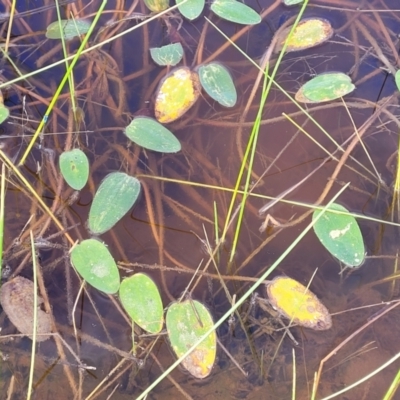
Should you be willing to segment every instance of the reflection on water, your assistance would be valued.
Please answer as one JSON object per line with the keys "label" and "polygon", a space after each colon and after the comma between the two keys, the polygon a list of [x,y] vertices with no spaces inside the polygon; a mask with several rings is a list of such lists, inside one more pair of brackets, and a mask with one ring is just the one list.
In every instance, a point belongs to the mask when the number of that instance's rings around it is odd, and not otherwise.
{"label": "reflection on water", "polygon": [[[191,295],[206,304],[216,320],[230,308],[230,296],[241,297],[250,285],[288,248],[310,221],[306,207],[280,201],[268,211],[277,223],[260,235],[258,210],[269,199],[252,196],[247,200],[238,245],[230,265],[235,221],[211,262],[206,242],[215,250],[215,219],[221,236],[232,194],[214,187],[233,189],[252,126],[257,114],[260,94],[256,95],[244,122],[241,118],[259,71],[231,45],[220,51],[227,41],[201,17],[193,22],[179,20],[175,11],[167,20],[158,19],[82,56],[74,71],[75,99],[79,118],[74,118],[68,89],[63,90],[39,140],[21,171],[64,226],[73,241],[89,238],[85,223],[95,190],[108,171],[125,171],[140,178],[143,190],[139,201],[128,215],[101,238],[119,263],[122,277],[137,271],[147,272],[159,285],[165,307],[182,295],[198,267],[211,264]],[[336,32],[331,40],[317,48],[286,54],[275,79],[289,96],[314,75],[333,70],[349,73],[357,89],[342,101],[307,106],[318,126],[274,85],[264,108],[253,168],[252,184],[267,171],[254,188],[254,195],[277,197],[313,171],[340,144],[341,150],[303,184],[286,197],[309,206],[316,203],[327,186],[323,204],[349,181],[351,186],[340,196],[339,202],[351,211],[386,221],[398,221],[399,205],[392,203],[399,129],[397,88],[390,70],[397,70],[398,27],[397,2],[378,0],[371,2],[322,1],[311,4],[305,15],[329,18]],[[210,377],[201,382],[192,378],[178,367],[152,391],[152,398],[206,398],[292,399],[293,363],[296,367],[296,399],[310,398],[315,373],[324,359],[317,397],[330,395],[370,373],[400,351],[395,334],[400,316],[398,308],[387,310],[381,303],[399,298],[396,280],[373,284],[394,273],[399,227],[359,218],[368,257],[362,268],[340,274],[340,265],[326,251],[310,231],[277,268],[273,275],[286,275],[306,285],[317,268],[311,288],[333,315],[333,327],[324,333],[296,327],[290,328],[297,345],[286,335],[276,313],[248,299],[235,315],[218,329],[218,338],[239,366],[219,346],[217,362]],[[136,398],[175,360],[165,335],[151,338],[136,330],[134,351],[130,322],[121,309],[117,298],[106,297],[90,287],[79,293],[80,282],[69,263],[70,243],[43,212],[24,185],[12,173],[7,191],[4,267],[32,280],[29,231],[34,232],[43,283],[58,334],[37,346],[34,380],[35,398]],[[234,78],[239,96],[238,106],[225,110],[205,94],[185,116],[167,126],[182,142],[182,152],[171,155],[145,151],[128,142],[122,131],[134,115],[153,116],[154,92],[168,70],[151,63],[148,49],[178,40],[184,45],[186,66],[194,66],[213,60],[224,63]],[[65,68],[64,64],[3,89],[5,103],[12,115],[2,126],[4,152],[19,160],[55,92]],[[57,41],[44,40],[44,28],[57,17],[49,11],[14,20],[8,54],[24,74],[61,59],[62,47]],[[262,23],[249,29],[213,18],[218,27],[254,60],[259,61],[278,26],[298,12],[298,8],[283,7],[278,1],[249,4],[258,12],[266,11]],[[31,341],[15,335],[16,330],[1,312],[2,398],[23,399],[28,383]],[[65,148],[79,147],[90,157],[91,173],[87,187],[77,194],[63,184],[58,171],[58,156]],[[147,13],[143,4],[125,5],[109,3],[91,43],[98,43],[140,23],[142,14],[123,21],[127,13]],[[394,364],[345,395],[353,399],[382,399],[398,369]],[[62,11],[90,18],[101,2],[84,4],[78,1]],[[4,58],[0,79],[5,82],[17,77],[16,69]],[[346,154],[356,125],[365,147],[358,144]],[[281,114],[286,113],[308,133],[308,137]],[[72,54],[78,47],[78,39],[66,44]],[[2,23],[2,38],[5,43],[9,24]],[[372,324],[357,332],[373,316],[380,317]],[[265,297],[265,288],[259,287],[258,296]],[[223,276],[224,286],[219,282],[218,273]],[[378,181],[371,159],[382,182]]]}

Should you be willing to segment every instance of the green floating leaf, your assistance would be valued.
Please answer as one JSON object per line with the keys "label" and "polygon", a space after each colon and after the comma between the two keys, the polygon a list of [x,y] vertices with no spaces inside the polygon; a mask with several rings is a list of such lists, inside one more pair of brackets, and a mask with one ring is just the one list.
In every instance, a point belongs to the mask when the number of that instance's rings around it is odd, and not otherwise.
{"label": "green floating leaf", "polygon": [[87,157],[84,152],[79,149],[74,149],[70,151],[65,152],[60,155],[59,162],[60,169],[63,177],[69,186],[76,190],[81,190],[86,184],[88,179],[89,173],[89,162]]}
{"label": "green floating leaf", "polygon": [[169,6],[169,0],[144,0],[145,5],[152,11],[155,12],[160,12],[166,10]]}
{"label": "green floating leaf", "polygon": [[[172,347],[178,359],[213,326],[213,321],[209,312],[205,306],[199,302],[194,300],[186,300],[180,303],[173,303],[168,309],[166,317],[166,325],[169,339]],[[216,357],[216,333],[214,331],[209,335],[197,346],[194,351],[190,354],[182,361],[182,365],[196,378],[205,378],[210,374]]]}
{"label": "green floating leaf", "polygon": [[219,63],[211,63],[199,67],[199,78],[202,86],[209,96],[225,107],[232,107],[236,104],[237,98],[236,89],[231,76],[227,69]]}
{"label": "green floating leaf", "polygon": [[102,234],[111,228],[126,214],[136,201],[140,193],[140,182],[135,178],[124,173],[118,172],[113,172],[106,176],[100,185],[95,195],[90,209],[88,223],[89,230],[94,234]]}
{"label": "green floating leaf", "polygon": [[167,75],[161,83],[156,97],[155,106],[155,114],[158,121],[162,123],[169,123],[179,118],[187,112],[195,103],[200,95],[201,87],[197,73],[186,67],[174,69],[169,75]]}
{"label": "green floating leaf", "polygon": [[119,294],[122,305],[134,322],[144,330],[150,333],[155,334],[161,331],[163,324],[163,307],[161,297],[157,287],[153,280],[145,274],[141,273],[136,274],[123,280],[120,287]]}
{"label": "green floating leaf", "polygon": [[181,14],[186,18],[190,20],[193,20],[200,16],[204,8],[205,2],[205,0],[189,0],[183,4],[180,4],[185,0],[176,0],[176,3]]}
{"label": "green floating leaf", "polygon": [[397,70],[396,74],[395,75],[395,79],[396,85],[398,90],[400,91],[400,70]]}
{"label": "green floating leaf", "polygon": [[283,0],[283,2],[286,6],[290,6],[298,4],[303,2],[305,0]]}
{"label": "green floating leaf", "polygon": [[9,109],[3,105],[0,105],[0,124],[4,122],[9,116]]}
{"label": "green floating leaf", "polygon": [[167,45],[157,48],[151,48],[150,53],[152,58],[155,63],[161,66],[174,66],[180,62],[183,56],[183,46],[179,43],[175,43]]}
{"label": "green floating leaf", "polygon": [[251,8],[244,4],[238,1],[232,0],[216,0],[211,4],[211,9],[215,14],[224,19],[233,22],[246,25],[253,25],[257,24],[261,22],[261,18],[259,14]]}
{"label": "green floating leaf", "polygon": [[[52,23],[47,27],[46,36],[49,39],[59,39],[63,36],[65,40],[69,40],[77,36],[87,33],[92,23],[83,19],[72,19],[66,20],[56,21]],[[60,32],[60,24],[62,30]]]}
{"label": "green floating leaf", "polygon": [[89,239],[83,241],[72,249],[70,257],[71,257],[71,262],[82,278],[95,288],[107,294],[113,294],[118,291],[120,284],[120,278],[117,266],[112,256],[106,246],[100,241],[93,239]]}
{"label": "green floating leaf", "polygon": [[135,117],[132,121],[126,128],[125,133],[128,138],[137,144],[147,149],[167,153],[174,153],[181,150],[181,145],[178,139],[165,127],[153,119],[146,117]]}
{"label": "green floating leaf", "polygon": [[325,73],[317,76],[312,79],[301,87],[295,95],[295,99],[300,102],[309,103],[317,103],[334,100],[350,93],[356,88],[348,75],[339,72],[337,73]]}
{"label": "green floating leaf", "polygon": [[[365,251],[363,239],[360,229],[356,220],[353,216],[349,215],[333,213],[327,210],[313,226],[315,234],[323,245],[332,255],[338,259],[348,267],[355,267],[359,266],[364,262],[365,256]],[[329,209],[347,213],[349,213],[347,209],[339,204],[333,203]],[[313,214],[313,221],[322,211],[317,209]]]}
{"label": "green floating leaf", "polygon": [[[290,39],[287,43],[286,52],[297,51],[304,50],[318,45],[328,40],[332,37],[334,31],[329,21],[321,18],[308,18],[299,22]],[[284,45],[293,26],[289,26],[288,28],[282,30],[276,40],[275,52],[280,52]]]}

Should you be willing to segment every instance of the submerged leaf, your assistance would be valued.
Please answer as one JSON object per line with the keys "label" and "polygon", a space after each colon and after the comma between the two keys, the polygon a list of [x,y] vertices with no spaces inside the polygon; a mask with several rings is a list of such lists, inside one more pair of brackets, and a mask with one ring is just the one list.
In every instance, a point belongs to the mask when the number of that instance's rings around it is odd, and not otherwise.
{"label": "submerged leaf", "polygon": [[209,96],[225,107],[232,107],[236,104],[237,98],[236,89],[231,76],[227,69],[219,63],[210,63],[199,67],[199,73],[200,83]]}
{"label": "submerged leaf", "polygon": [[82,278],[95,288],[107,294],[113,294],[118,291],[120,284],[120,278],[117,266],[107,247],[101,242],[95,239],[89,239],[83,241],[72,249],[70,256],[71,262]]}
{"label": "submerged leaf", "polygon": [[[333,28],[328,20],[320,18],[308,18],[299,22],[290,39],[287,43],[286,52],[298,51],[310,48],[318,45],[330,39],[333,34]],[[277,44],[274,50],[276,52],[280,52],[284,45],[292,28],[292,25],[279,33],[277,40]]]}
{"label": "submerged leaf", "polygon": [[[21,333],[32,339],[32,335],[34,327],[34,283],[28,279],[18,276],[2,285],[0,291],[0,302],[4,311],[12,323],[18,330]],[[47,334],[51,332],[51,316],[41,309],[40,306],[43,302],[42,297],[38,295],[37,300],[38,307],[37,312],[37,331],[36,341],[46,341],[50,336]]]}
{"label": "submerged leaf", "polygon": [[334,100],[344,96],[352,92],[355,88],[354,84],[351,82],[351,78],[343,73],[339,72],[337,73],[325,73],[315,77],[301,87],[295,95],[295,99],[300,102],[309,103],[316,103]]}
{"label": "submerged leaf", "polygon": [[254,10],[248,6],[238,1],[234,0],[215,0],[211,5],[211,9],[215,14],[224,19],[233,22],[246,25],[253,25],[257,24],[261,22],[261,18],[259,14]]}
{"label": "submerged leaf", "polygon": [[128,138],[137,144],[147,149],[167,153],[174,153],[181,150],[181,145],[178,139],[165,127],[153,119],[145,117],[135,117],[126,128],[125,133]]}
{"label": "submerged leaf", "polygon": [[81,190],[85,186],[88,179],[89,173],[89,162],[84,152],[79,149],[74,149],[68,152],[64,152],[60,155],[59,162],[60,169],[63,177],[69,186],[76,190]]}
{"label": "submerged leaf", "polygon": [[112,228],[129,210],[136,201],[140,193],[140,183],[136,178],[121,172],[113,172],[108,175],[101,183],[95,195],[89,212],[88,225],[90,231],[94,234],[101,234]]}
{"label": "submerged leaf", "polygon": [[157,287],[153,280],[145,274],[141,273],[136,274],[123,280],[120,287],[119,294],[122,305],[134,322],[144,330],[150,333],[155,334],[161,331],[163,324],[163,307],[161,298]]}
{"label": "submerged leaf", "polygon": [[179,118],[191,108],[197,100],[200,94],[201,87],[197,73],[193,72],[188,68],[184,67],[172,71],[162,82],[156,96],[155,109],[155,114],[158,121],[162,123],[169,123]]}
{"label": "submerged leaf", "polygon": [[183,46],[179,43],[174,43],[157,48],[151,48],[150,53],[152,58],[155,63],[161,66],[174,66],[180,62],[183,56]]}
{"label": "submerged leaf", "polygon": [[[47,27],[46,36],[49,39],[61,39],[62,36],[66,41],[80,35],[87,33],[92,23],[83,19],[71,19],[67,20],[56,21],[52,23]],[[62,30],[60,32],[60,24]]]}
{"label": "submerged leaf", "polygon": [[[318,220],[313,227],[315,233],[322,244],[332,255],[349,267],[355,267],[359,266],[364,262],[365,256],[365,251],[363,239],[360,229],[356,220],[353,216],[349,215],[349,211],[344,207],[333,202],[329,208]],[[313,214],[313,221],[323,211],[321,210],[315,210]],[[328,211],[330,209],[346,213],[348,214],[340,214]]]}
{"label": "submerged leaf", "polygon": [[285,317],[293,321],[295,324],[317,330],[325,330],[330,329],[332,325],[331,316],[326,308],[310,290],[298,282],[290,278],[283,276],[278,276],[267,284],[267,292],[270,303],[280,313]]}
{"label": "submerged leaf", "polygon": [[[177,357],[181,357],[193,345],[213,326],[213,321],[209,312],[205,306],[199,302],[194,300],[186,300],[180,303],[173,303],[168,309],[166,317],[166,325],[169,339],[172,347]],[[214,331],[209,335],[182,361],[182,365],[196,378],[205,378],[210,374],[216,357],[216,333]]]}
{"label": "submerged leaf", "polygon": [[205,4],[205,0],[188,0],[184,3],[182,2],[185,0],[176,0],[176,4],[178,5],[179,12],[186,18],[190,20],[193,20],[199,17],[203,10]]}

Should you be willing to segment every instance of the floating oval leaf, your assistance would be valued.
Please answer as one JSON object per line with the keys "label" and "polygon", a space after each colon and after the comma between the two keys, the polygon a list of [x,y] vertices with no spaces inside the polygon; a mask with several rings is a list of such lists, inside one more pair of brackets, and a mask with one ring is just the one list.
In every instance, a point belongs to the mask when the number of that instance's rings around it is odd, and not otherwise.
{"label": "floating oval leaf", "polygon": [[79,149],[74,149],[68,152],[64,152],[60,155],[59,162],[60,169],[63,177],[69,186],[76,190],[81,190],[85,186],[88,179],[89,173],[89,162],[84,152]]}
{"label": "floating oval leaf", "polygon": [[120,287],[119,294],[122,305],[134,322],[144,330],[151,333],[155,334],[161,331],[163,324],[163,307],[161,298],[157,287],[153,280],[145,274],[141,273],[136,274],[123,280]]}
{"label": "floating oval leaf", "polygon": [[[299,22],[293,33],[289,42],[287,43],[286,52],[297,51],[307,49],[323,43],[331,38],[333,34],[333,29],[329,21],[321,18],[308,18]],[[277,44],[275,47],[275,52],[281,51],[289,34],[293,27],[291,26],[281,31],[277,39]]]}
{"label": "floating oval leaf", "polygon": [[[28,279],[18,276],[13,279],[3,284],[0,291],[0,300],[2,308],[12,323],[18,330],[21,333],[32,339],[32,335],[34,327],[34,283]],[[43,303],[42,297],[38,296],[37,301],[38,306],[37,313],[37,322],[36,320],[37,332],[36,341],[40,342],[48,339],[51,331],[51,320],[50,315],[38,307]]]}
{"label": "floating oval leaf", "polygon": [[400,91],[400,70],[397,70],[395,76],[395,82],[398,90]]}
{"label": "floating oval leaf", "polygon": [[[213,321],[211,315],[204,305],[197,301],[193,300],[186,300],[180,303],[173,303],[168,309],[166,317],[166,325],[169,339],[172,347],[177,357],[181,357],[193,345],[213,326]],[[190,354],[182,361],[182,365],[196,378],[206,378],[210,373],[216,357],[216,335],[215,331],[208,336],[196,347],[194,351]]]}
{"label": "floating oval leaf", "polygon": [[[66,41],[80,35],[87,33],[91,25],[91,22],[81,19],[72,19],[70,20],[66,20],[56,21],[52,23],[47,27],[46,36],[49,39],[59,39],[63,36]],[[62,30],[60,32],[60,25]]]}
{"label": "floating oval leaf", "polygon": [[354,84],[351,82],[351,78],[345,74],[340,72],[336,73],[325,73],[317,76],[312,79],[301,87],[295,95],[295,99],[300,102],[311,103],[316,103],[333,100],[344,96],[352,92],[355,88]]}
{"label": "floating oval leaf", "polygon": [[236,104],[237,98],[236,89],[231,76],[227,69],[219,63],[211,63],[199,67],[199,73],[200,83],[209,96],[225,107],[232,107]]}
{"label": "floating oval leaf", "polygon": [[178,139],[165,127],[153,119],[145,117],[135,117],[132,121],[126,128],[125,133],[128,138],[137,144],[147,149],[167,153],[174,153],[181,150],[181,145]]}
{"label": "floating oval leaf", "polygon": [[283,0],[283,2],[286,6],[290,6],[298,4],[303,2],[305,0]]}
{"label": "floating oval leaf", "polygon": [[[329,208],[318,220],[313,227],[316,235],[325,248],[335,257],[349,267],[355,267],[359,266],[364,262],[365,254],[364,244],[362,235],[356,219],[352,215],[339,214],[329,211],[329,209],[347,213],[349,213],[346,208],[338,204],[333,203]],[[313,220],[323,211],[315,210],[313,214]]]}
{"label": "floating oval leaf", "polygon": [[259,14],[251,8],[244,4],[238,1],[234,0],[215,0],[210,7],[213,12],[221,18],[233,22],[246,25],[253,25],[257,24],[261,22],[261,18]]}
{"label": "floating oval leaf", "polygon": [[310,290],[298,282],[290,278],[283,276],[278,276],[271,281],[267,286],[267,292],[270,303],[276,309],[285,317],[291,320],[296,324],[302,326],[317,330],[328,330],[332,325],[331,316],[326,308]]}
{"label": "floating oval leaf", "polygon": [[150,53],[152,58],[155,63],[161,66],[174,66],[180,62],[183,56],[183,46],[179,43],[174,43],[157,48],[151,48]]}
{"label": "floating oval leaf", "polygon": [[120,284],[120,278],[117,266],[107,247],[100,241],[93,239],[89,239],[83,241],[72,249],[70,256],[71,262],[77,271],[82,277],[86,281],[95,288],[107,294],[113,294],[118,291]]}
{"label": "floating oval leaf", "polygon": [[6,107],[2,105],[0,107],[0,124],[4,122],[9,116],[9,109]]}
{"label": "floating oval leaf", "polygon": [[120,172],[113,172],[106,176],[100,185],[95,195],[89,212],[88,227],[93,234],[102,234],[114,226],[128,211],[133,205],[137,199],[140,193],[140,182],[135,178]]}
{"label": "floating oval leaf", "polygon": [[180,117],[191,108],[198,98],[201,89],[197,73],[190,71],[189,68],[184,67],[172,71],[162,82],[158,91],[155,104],[155,114],[158,121],[162,123],[172,122]]}
{"label": "floating oval leaf", "polygon": [[200,16],[203,10],[205,4],[205,0],[189,0],[185,2],[186,3],[179,5],[185,0],[176,0],[176,3],[181,14],[185,17],[190,20],[193,20]]}
{"label": "floating oval leaf", "polygon": [[169,0],[144,0],[145,5],[152,11],[155,12],[160,12],[166,10],[169,6]]}

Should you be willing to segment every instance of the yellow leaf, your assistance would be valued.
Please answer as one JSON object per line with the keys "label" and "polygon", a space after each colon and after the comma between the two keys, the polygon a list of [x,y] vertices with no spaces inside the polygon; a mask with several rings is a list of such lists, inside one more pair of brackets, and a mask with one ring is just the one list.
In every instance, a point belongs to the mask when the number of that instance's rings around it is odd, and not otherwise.
{"label": "yellow leaf", "polygon": [[271,305],[281,313],[285,317],[291,320],[296,324],[302,326],[317,330],[328,330],[332,325],[331,316],[326,308],[310,290],[298,282],[290,278],[282,276],[278,276],[271,281],[267,286],[267,292]]}
{"label": "yellow leaf", "polygon": [[199,96],[201,88],[197,73],[190,71],[189,68],[184,67],[175,70],[165,78],[162,82],[157,95],[155,105],[155,115],[158,121],[162,123],[169,123],[179,118],[195,103]]}

